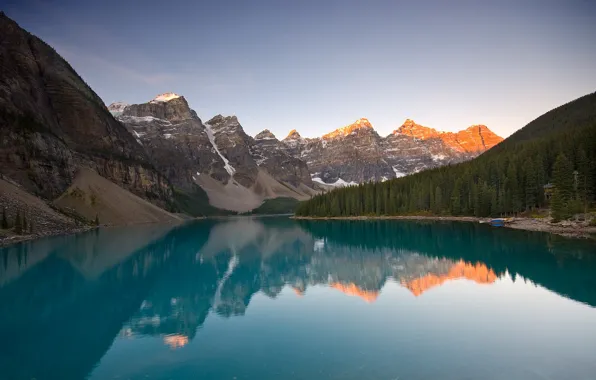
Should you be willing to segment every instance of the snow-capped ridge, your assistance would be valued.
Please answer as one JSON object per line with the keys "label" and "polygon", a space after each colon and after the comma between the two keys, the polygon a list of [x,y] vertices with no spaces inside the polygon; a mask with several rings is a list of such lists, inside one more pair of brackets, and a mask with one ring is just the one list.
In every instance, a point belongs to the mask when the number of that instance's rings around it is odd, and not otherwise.
{"label": "snow-capped ridge", "polygon": [[174,99],[178,98],[182,97],[181,96],[172,92],[165,92],[167,93],[160,94],[150,101],[150,103],[160,103],[167,102]]}

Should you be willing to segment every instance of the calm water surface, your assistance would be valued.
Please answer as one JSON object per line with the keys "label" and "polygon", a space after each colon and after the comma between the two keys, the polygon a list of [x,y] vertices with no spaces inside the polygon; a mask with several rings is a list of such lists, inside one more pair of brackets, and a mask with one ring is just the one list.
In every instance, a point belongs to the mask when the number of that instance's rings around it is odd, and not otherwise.
{"label": "calm water surface", "polygon": [[402,221],[307,222],[278,218],[244,219],[193,222],[180,226],[152,226],[106,229],[73,236],[45,239],[0,250],[0,378],[8,379],[311,379],[596,379],[596,246],[591,242],[465,223],[422,223]]}

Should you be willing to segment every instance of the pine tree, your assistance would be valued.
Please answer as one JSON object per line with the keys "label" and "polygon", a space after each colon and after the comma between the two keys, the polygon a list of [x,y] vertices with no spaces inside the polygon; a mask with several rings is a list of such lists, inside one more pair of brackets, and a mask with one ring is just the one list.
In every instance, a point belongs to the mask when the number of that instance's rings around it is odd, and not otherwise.
{"label": "pine tree", "polygon": [[22,233],[22,224],[21,219],[20,212],[18,209],[16,215],[15,219],[14,228],[15,233],[20,234]]}
{"label": "pine tree", "polygon": [[3,207],[2,217],[1,226],[2,229],[8,229],[9,227],[9,223],[8,223],[6,207]]}
{"label": "pine tree", "polygon": [[433,212],[436,214],[440,214],[442,207],[442,195],[441,188],[438,186],[437,186],[434,193],[434,200],[435,206]]}
{"label": "pine tree", "polygon": [[585,150],[581,148],[578,153],[577,159],[578,161],[578,198],[582,205],[584,214],[587,214],[588,210],[589,203],[591,199],[592,193],[592,181],[590,167],[590,162],[586,154]]}
{"label": "pine tree", "polygon": [[101,225],[100,224],[99,218],[97,213],[96,215],[95,222],[96,227],[97,226]]}
{"label": "pine tree", "polygon": [[553,169],[553,180],[554,190],[551,203],[551,212],[554,220],[556,221],[568,219],[572,216],[570,208],[570,202],[572,198],[574,184],[573,171],[571,163],[564,154],[559,154],[555,162]]}
{"label": "pine tree", "polygon": [[26,214],[24,214],[23,219],[23,225],[22,229],[24,233],[27,233],[28,231],[28,225],[27,221]]}
{"label": "pine tree", "polygon": [[451,203],[450,208],[452,216],[453,215],[459,215],[461,211],[461,180],[458,178],[455,182],[454,188],[451,197]]}
{"label": "pine tree", "polygon": [[525,206],[526,210],[535,208],[537,202],[538,182],[537,174],[533,160],[531,158],[524,164],[525,186]]}

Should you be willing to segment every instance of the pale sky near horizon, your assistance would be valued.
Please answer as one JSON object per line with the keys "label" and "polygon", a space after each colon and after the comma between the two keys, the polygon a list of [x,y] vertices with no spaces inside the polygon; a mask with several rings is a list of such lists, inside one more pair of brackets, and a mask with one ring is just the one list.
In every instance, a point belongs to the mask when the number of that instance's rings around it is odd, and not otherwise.
{"label": "pale sky near horizon", "polygon": [[160,93],[171,91],[183,95],[204,122],[216,114],[236,115],[248,134],[254,135],[264,129],[269,129],[280,139],[294,128],[306,137],[314,137],[351,123],[361,117],[367,117],[383,137],[400,126],[406,118],[439,130],[456,131],[474,124],[484,124],[504,138],[550,109],[596,90],[596,1],[585,0],[421,1],[259,1],[227,0],[207,2],[184,0],[157,1],[3,0],[1,9],[23,27],[52,45],[74,68],[107,104],[116,101],[139,103],[148,101]]}

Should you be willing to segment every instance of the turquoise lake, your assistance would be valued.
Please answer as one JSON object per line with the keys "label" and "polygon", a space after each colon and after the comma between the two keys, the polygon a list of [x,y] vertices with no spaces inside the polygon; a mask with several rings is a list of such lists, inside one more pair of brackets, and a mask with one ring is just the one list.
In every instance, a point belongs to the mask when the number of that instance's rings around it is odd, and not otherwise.
{"label": "turquoise lake", "polygon": [[0,379],[82,379],[389,379],[596,379],[596,246],[593,241],[568,239],[547,234],[497,228],[471,223],[396,221],[295,221],[287,218],[269,217],[193,221],[180,226],[156,225],[101,229],[83,234],[43,239],[0,249]]}

